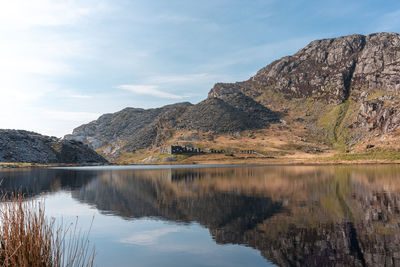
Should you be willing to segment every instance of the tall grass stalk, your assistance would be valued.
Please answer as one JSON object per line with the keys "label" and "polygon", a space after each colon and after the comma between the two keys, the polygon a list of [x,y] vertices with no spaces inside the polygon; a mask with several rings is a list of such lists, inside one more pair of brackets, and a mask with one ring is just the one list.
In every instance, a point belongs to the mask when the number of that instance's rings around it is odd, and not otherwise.
{"label": "tall grass stalk", "polygon": [[45,209],[43,204],[37,200],[25,200],[22,194],[17,194],[9,196],[3,196],[0,205],[0,266],[17,266],[21,267],[30,266],[93,266],[95,253],[88,240],[88,234],[82,234],[77,227],[77,221],[73,224],[67,225],[61,224],[56,226],[54,218],[48,219],[45,215]]}

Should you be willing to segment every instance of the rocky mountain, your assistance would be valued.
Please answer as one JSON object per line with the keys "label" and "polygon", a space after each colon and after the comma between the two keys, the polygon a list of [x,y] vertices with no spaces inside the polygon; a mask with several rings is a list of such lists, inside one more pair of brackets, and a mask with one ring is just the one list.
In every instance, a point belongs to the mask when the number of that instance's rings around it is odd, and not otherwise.
{"label": "rocky mountain", "polygon": [[55,137],[50,137],[31,132],[20,130],[0,130],[0,162],[4,162],[11,163],[15,162],[22,163],[37,163],[46,164],[55,163],[78,164],[108,163],[105,159],[87,146],[79,142],[65,140],[61,140]]}
{"label": "rocky mountain", "polygon": [[249,129],[260,129],[268,127],[270,123],[277,122],[279,117],[278,113],[273,112],[251,98],[239,92],[238,93],[224,97],[219,98],[207,99],[196,105],[188,103],[181,103],[165,106],[161,108],[144,110],[144,109],[127,108],[114,114],[106,114],[102,116],[97,120],[81,126],[75,129],[72,134],[65,136],[65,140],[72,140],[87,143],[94,149],[105,147],[102,151],[105,155],[117,156],[122,152],[134,152],[141,149],[160,146],[169,138],[173,136],[175,130],[197,130],[216,133],[232,133]]}
{"label": "rocky mountain", "polygon": [[[183,103],[156,109],[145,110],[129,108],[113,114],[106,114],[95,121],[77,128],[67,139],[83,141],[96,149],[102,148],[101,152],[108,157],[125,152],[135,152],[141,149],[155,149],[165,144],[167,140],[180,141],[179,132],[196,131],[200,133],[222,134],[235,136],[244,131],[266,129],[274,125],[280,130],[285,129],[284,136],[290,136],[292,141],[283,140],[285,146],[290,146],[296,138],[309,143],[302,145],[315,147],[325,145],[345,151],[362,151],[370,143],[380,149],[400,149],[400,135],[397,131],[400,121],[400,35],[396,33],[377,33],[366,36],[356,34],[337,38],[318,40],[314,41],[293,55],[275,61],[260,70],[247,81],[232,83],[217,83],[210,91],[207,99],[195,105]],[[261,134],[267,138],[277,133],[265,132]],[[277,149],[275,144],[271,149]]]}
{"label": "rocky mountain", "polygon": [[169,137],[165,130],[173,129],[176,125],[176,120],[178,116],[193,105],[189,103],[180,103],[159,108],[146,110],[134,108],[127,108],[113,114],[106,114],[102,116],[97,120],[81,126],[75,129],[72,134],[65,136],[65,140],[70,140],[88,143],[93,149],[97,149],[106,145],[113,144],[104,151],[105,154],[117,153],[122,149],[127,152],[131,152],[148,147],[157,142],[161,142],[164,138],[163,136]]}
{"label": "rocky mountain", "polygon": [[395,130],[399,124],[400,120],[398,91],[400,90],[400,35],[396,33],[378,33],[366,36],[360,35],[352,35],[338,38],[313,41],[307,46],[292,56],[285,57],[273,62],[259,71],[255,76],[246,81],[232,84],[218,84],[209,92],[209,98],[219,98],[232,93],[241,92],[257,100],[265,106],[277,111],[292,109],[297,115],[310,117],[308,127],[316,133],[322,133],[334,142],[338,141],[352,146],[366,135],[358,133],[376,130],[384,133]]}
{"label": "rocky mountain", "polygon": [[275,61],[258,71],[256,75],[247,81],[233,84],[218,84],[209,92],[209,97],[215,97],[232,92],[241,91],[254,97],[266,91],[272,91],[282,93],[287,99],[313,97],[337,104],[342,103],[351,95],[352,91],[360,91],[367,89],[379,89],[387,91],[395,91],[400,89],[399,63],[400,57],[400,35],[395,33],[379,33],[366,36],[360,35],[351,35],[338,38],[313,41],[307,46],[292,56],[285,57]]}

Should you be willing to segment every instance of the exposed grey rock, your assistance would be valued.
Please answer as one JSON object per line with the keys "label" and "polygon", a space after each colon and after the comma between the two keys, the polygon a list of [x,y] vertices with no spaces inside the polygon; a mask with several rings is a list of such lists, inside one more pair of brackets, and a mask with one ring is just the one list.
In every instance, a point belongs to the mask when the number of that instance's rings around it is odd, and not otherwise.
{"label": "exposed grey rock", "polygon": [[252,129],[259,129],[266,128],[272,123],[277,123],[279,120],[280,114],[272,111],[263,106],[249,97],[240,92],[236,92],[231,94],[223,95],[213,98],[209,98],[190,108],[181,116],[181,122],[176,126],[179,128],[193,130],[212,131],[216,133],[234,133],[240,131]]}
{"label": "exposed grey rock", "polygon": [[344,101],[348,95],[350,82],[358,59],[358,55],[363,49],[365,45],[365,36],[359,35],[352,35],[333,39],[316,40],[312,42],[292,56],[285,57],[272,63],[258,71],[256,75],[247,81],[233,84],[216,84],[209,94],[209,97],[216,97],[236,91],[240,91],[253,97],[256,96],[266,90],[273,90],[283,94],[290,99],[314,96],[325,100],[330,103],[340,103]]}
{"label": "exposed grey rock", "polygon": [[74,129],[72,135],[68,135],[64,138],[83,140],[83,142],[88,144],[95,149],[108,145],[114,148],[108,147],[102,151],[111,157],[116,156],[122,151],[135,152],[136,150],[148,147],[152,145],[157,145],[162,143],[164,139],[169,138],[172,130],[175,127],[176,119],[192,104],[188,103],[177,103],[179,104],[169,105],[161,108],[144,110],[145,109],[127,108],[113,114],[105,114],[98,119]]}
{"label": "exposed grey rock", "polygon": [[363,102],[360,107],[357,118],[357,123],[361,125],[361,127],[367,130],[380,129],[384,133],[386,133],[395,130],[400,124],[400,105],[394,105],[384,106],[384,101],[377,99],[372,100]]}
{"label": "exposed grey rock", "polygon": [[145,163],[149,164],[158,162],[161,160],[158,158],[154,158],[151,156],[148,157],[142,160],[143,163]]}
{"label": "exposed grey rock", "polygon": [[372,34],[365,37],[365,47],[360,53],[353,77],[353,85],[355,89],[360,89],[364,88],[373,89],[381,89],[387,91],[400,90],[400,35],[395,33],[378,33],[376,34]]}
{"label": "exposed grey rock", "polygon": [[174,156],[168,156],[170,157],[166,157],[164,160],[164,162],[173,162],[177,161],[177,158]]}
{"label": "exposed grey rock", "polygon": [[285,120],[282,120],[281,118],[280,123],[282,123],[284,125],[289,125],[289,122]]}
{"label": "exposed grey rock", "polygon": [[[285,57],[274,62],[263,68],[253,77],[247,81],[230,84],[217,83],[209,93],[209,97],[218,97],[236,92],[242,92],[252,97],[256,96],[267,90],[272,90],[284,94],[288,99],[310,97],[318,97],[330,103],[341,103],[348,97],[350,90],[377,89],[388,91],[400,90],[400,35],[396,33],[380,33],[366,36],[360,35],[351,35],[338,38],[318,40],[312,42],[292,56]],[[367,93],[363,93],[362,97],[366,97]]]}
{"label": "exposed grey rock", "polygon": [[0,162],[42,163],[40,164],[59,163],[77,164],[98,163],[108,163],[104,158],[82,143],[72,140],[62,140],[55,137],[44,136],[37,133],[19,130],[0,130]]}

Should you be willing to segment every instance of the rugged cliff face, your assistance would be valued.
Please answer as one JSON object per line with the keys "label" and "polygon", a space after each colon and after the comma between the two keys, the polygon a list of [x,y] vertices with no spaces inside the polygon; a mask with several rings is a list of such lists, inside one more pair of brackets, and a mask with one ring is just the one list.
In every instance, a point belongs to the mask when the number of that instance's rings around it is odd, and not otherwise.
{"label": "rugged cliff face", "polygon": [[61,140],[55,137],[44,136],[36,133],[19,130],[0,130],[0,162],[6,162],[11,163],[15,162],[22,163],[39,163],[43,164],[58,163],[77,164],[108,163],[105,159],[87,146],[79,142],[73,141]]}
{"label": "rugged cliff face", "polygon": [[360,35],[353,35],[337,38],[314,41],[293,55],[276,61],[257,72],[255,76],[246,81],[232,84],[216,84],[209,94],[209,98],[222,97],[239,91],[257,100],[261,103],[275,111],[290,110],[295,114],[302,117],[306,116],[306,126],[311,130],[311,134],[323,134],[330,143],[339,143],[352,146],[365,137],[367,132],[375,131],[374,134],[386,133],[396,130],[400,121],[398,92],[400,88],[400,35],[395,33],[379,33],[366,36]]}
{"label": "rugged cliff face", "polygon": [[192,130],[211,131],[217,133],[233,133],[238,131],[242,131],[250,129],[261,129],[266,128],[272,123],[277,123],[279,120],[280,114],[272,111],[260,104],[250,97],[240,92],[236,92],[235,94],[224,95],[218,98],[209,98],[192,107],[181,116],[181,120],[178,127],[182,129]]}
{"label": "rugged cliff face", "polygon": [[218,97],[232,92],[241,91],[253,97],[271,90],[282,94],[288,99],[312,97],[324,100],[330,103],[342,104],[350,95],[350,91],[359,90],[377,89],[392,92],[400,89],[400,35],[395,33],[379,33],[366,36],[360,35],[352,35],[338,38],[313,41],[307,46],[292,56],[285,57],[274,62],[263,68],[253,77],[246,81],[233,84],[218,84],[209,92],[209,97]]}
{"label": "rugged cliff face", "polygon": [[218,84],[209,92],[209,97],[219,97],[224,94],[239,90],[253,97],[256,97],[266,91],[271,90],[282,94],[287,98],[291,99],[295,98],[318,97],[333,103],[342,103],[348,95],[350,81],[352,77],[357,60],[358,55],[365,45],[365,37],[360,35],[352,35],[342,38],[313,41],[309,45],[292,56],[285,57],[270,64],[262,69],[253,77],[247,81],[237,83],[233,85],[227,84]]}
{"label": "rugged cliff face", "polygon": [[[102,116],[98,120],[78,128],[67,139],[79,140],[89,144],[94,148],[103,148],[102,153],[108,156],[126,151],[133,152],[145,148],[156,148],[162,145],[178,131],[197,131],[215,134],[233,134],[248,130],[267,129],[272,125],[283,124],[289,131],[283,134],[301,139],[308,139],[315,146],[325,144],[337,149],[358,151],[371,142],[383,149],[393,149],[393,139],[400,139],[397,129],[400,124],[400,97],[398,93],[400,89],[400,35],[395,33],[378,33],[366,36],[356,35],[314,41],[293,55],[279,59],[258,71],[255,76],[246,81],[229,84],[225,83],[217,83],[210,91],[207,99],[196,105],[185,103],[150,110],[128,109],[115,113]],[[304,129],[302,136],[294,132],[299,129]],[[170,115],[160,118],[167,110]],[[388,137],[392,142],[384,142]]]}

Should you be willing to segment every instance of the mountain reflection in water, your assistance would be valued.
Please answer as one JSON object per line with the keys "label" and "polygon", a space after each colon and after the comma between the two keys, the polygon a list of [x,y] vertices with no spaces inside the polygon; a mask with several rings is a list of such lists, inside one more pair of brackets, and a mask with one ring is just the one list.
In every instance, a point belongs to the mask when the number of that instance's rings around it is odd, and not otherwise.
{"label": "mountain reflection in water", "polygon": [[0,172],[3,182],[1,186],[3,191],[21,190],[30,196],[51,192],[69,191],[74,199],[93,206],[102,213],[121,217],[128,220],[145,217],[154,217],[169,221],[185,223],[196,222],[208,228],[216,243],[245,245],[259,250],[263,257],[280,266],[394,266],[400,264],[400,167],[392,165],[372,166],[292,166],[201,168],[131,169],[95,169],[91,170],[67,169],[48,169],[16,170]]}

